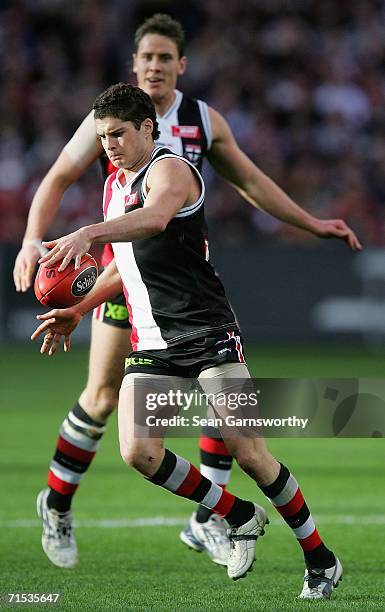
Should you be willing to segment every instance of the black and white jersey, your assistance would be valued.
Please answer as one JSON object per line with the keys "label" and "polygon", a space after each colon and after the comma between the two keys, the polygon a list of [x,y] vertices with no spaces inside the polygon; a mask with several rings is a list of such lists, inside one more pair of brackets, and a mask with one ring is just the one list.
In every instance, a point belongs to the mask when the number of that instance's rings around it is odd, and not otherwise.
{"label": "black and white jersey", "polygon": [[118,170],[109,176],[105,183],[103,208],[106,221],[143,207],[147,195],[146,184],[149,171],[159,160],[169,157],[176,157],[188,164],[197,175],[201,185],[201,194],[196,202],[181,209],[168,224],[166,229],[156,236],[131,242],[113,243],[114,256],[122,281],[133,330],[132,337],[133,350],[149,350],[164,349],[217,331],[238,329],[222,284],[208,260],[208,254],[204,210],[205,187],[201,176],[190,161],[176,155],[167,148],[155,147],[149,162],[135,174],[131,181],[122,185],[121,178],[124,171]]}
{"label": "black and white jersey", "polygon": [[163,116],[157,116],[157,118],[160,134],[156,144],[167,148],[190,161],[201,172],[203,160],[211,146],[212,139],[211,126],[207,104],[205,102],[184,96],[180,91],[175,90],[175,101]]}
{"label": "black and white jersey", "polygon": [[[173,103],[163,116],[156,115],[160,133],[156,144],[167,148],[188,160],[200,171],[205,157],[211,146],[212,140],[212,133],[208,107],[204,101],[187,97],[178,90],[175,90],[175,99]],[[101,159],[105,178],[117,169],[108,160],[104,153]]]}

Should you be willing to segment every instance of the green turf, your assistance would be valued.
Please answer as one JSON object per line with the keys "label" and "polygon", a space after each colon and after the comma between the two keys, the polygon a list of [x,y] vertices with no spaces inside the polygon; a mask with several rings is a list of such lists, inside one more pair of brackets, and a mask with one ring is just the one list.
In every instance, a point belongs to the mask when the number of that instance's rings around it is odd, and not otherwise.
{"label": "green turf", "polygon": [[[1,464],[2,502],[0,508],[0,592],[60,592],[61,601],[52,609],[85,611],[102,610],[190,610],[246,610],[293,611],[326,608],[330,610],[385,610],[383,542],[385,505],[384,467],[384,444],[382,439],[269,440],[271,450],[294,471],[319,523],[320,534],[339,554],[345,569],[344,579],[331,602],[301,602],[295,599],[301,587],[303,567],[300,550],[288,529],[274,520],[257,546],[258,558],[253,571],[246,579],[235,583],[229,581],[224,570],[212,564],[206,556],[189,551],[178,540],[179,527],[93,528],[80,526],[76,532],[82,560],[76,570],[66,571],[53,567],[41,552],[39,527],[10,527],[10,520],[35,520],[34,502],[36,493],[44,484],[45,474],[60,422],[85,380],[86,352],[76,347],[70,355],[59,355],[52,359],[40,357],[37,352],[20,347],[0,349],[1,364]],[[190,514],[191,503],[153,486],[124,466],[118,453],[116,420],[113,416],[100,450],[77,495],[74,508],[77,520],[124,519],[159,516],[184,518]],[[384,356],[342,350],[334,353],[309,349],[267,349],[249,350],[254,374],[265,376],[382,376]],[[230,489],[267,506],[257,487],[235,467]],[[170,440],[170,447],[196,462],[198,458],[197,440]],[[37,609],[24,604],[12,609]],[[270,518],[278,516],[270,509]]]}

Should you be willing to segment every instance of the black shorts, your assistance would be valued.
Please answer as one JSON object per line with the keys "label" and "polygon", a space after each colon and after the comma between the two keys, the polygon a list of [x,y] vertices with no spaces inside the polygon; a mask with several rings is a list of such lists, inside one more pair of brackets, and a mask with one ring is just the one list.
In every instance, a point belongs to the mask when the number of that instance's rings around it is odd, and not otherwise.
{"label": "black shorts", "polygon": [[93,310],[93,318],[97,320],[112,326],[125,329],[130,329],[131,325],[129,319],[125,296],[121,293],[113,299],[102,304]]}
{"label": "black shorts", "polygon": [[188,378],[197,378],[201,372],[207,369],[227,362],[238,363],[246,363],[244,355],[241,336],[239,330],[235,329],[232,331],[226,331],[193,340],[170,348],[150,351],[135,351],[130,353],[125,364],[125,375],[133,373],[143,373],[166,376],[178,376]]}

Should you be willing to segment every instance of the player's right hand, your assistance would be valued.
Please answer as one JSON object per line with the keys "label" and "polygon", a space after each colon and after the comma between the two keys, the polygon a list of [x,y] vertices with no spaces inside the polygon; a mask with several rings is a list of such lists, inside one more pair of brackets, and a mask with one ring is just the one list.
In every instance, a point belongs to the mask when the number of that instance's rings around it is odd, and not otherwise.
{"label": "player's right hand", "polygon": [[51,357],[55,352],[63,336],[64,338],[64,351],[67,352],[70,350],[70,336],[81,320],[83,315],[74,307],[63,309],[54,309],[45,314],[39,315],[36,318],[43,321],[31,336],[31,340],[35,340],[43,333],[45,333],[43,343],[40,350],[41,354],[48,353]]}
{"label": "player's right hand", "polygon": [[17,292],[26,292],[31,286],[36,265],[38,260],[41,256],[41,252],[37,246],[33,244],[27,244],[21,248],[16,258],[13,272],[13,276],[16,289]]}

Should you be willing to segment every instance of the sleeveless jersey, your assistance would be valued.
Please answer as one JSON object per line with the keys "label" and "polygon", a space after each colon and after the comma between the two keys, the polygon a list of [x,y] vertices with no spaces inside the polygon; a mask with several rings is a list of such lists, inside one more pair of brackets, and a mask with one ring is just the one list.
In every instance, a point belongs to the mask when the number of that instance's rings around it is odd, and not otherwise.
{"label": "sleeveless jersey", "polygon": [[[179,91],[175,89],[175,101],[162,118],[157,114],[157,118],[160,134],[156,144],[167,148],[190,161],[200,172],[205,157],[211,146],[212,139],[211,126],[207,104],[202,101],[187,97]],[[104,154],[101,158],[103,170],[105,177],[117,170]],[[102,263],[105,267],[113,258],[111,245],[106,245],[104,250]]]}
{"label": "sleeveless jersey", "polygon": [[[204,212],[204,185],[202,177],[191,163],[182,158],[196,173],[201,184],[201,194],[196,202],[180,210],[169,223],[164,231],[152,237],[123,243],[113,243],[114,256],[122,280],[132,327],[132,340],[133,350],[150,350],[163,349],[216,332],[238,329],[222,284],[210,263],[208,257]],[[104,192],[104,214],[106,220],[118,217],[143,206],[147,195],[146,186],[147,177],[151,167],[161,159],[168,157],[179,157],[167,148],[155,147],[149,163],[135,174],[131,181],[122,186],[120,179],[123,170],[116,170],[106,181]]]}

